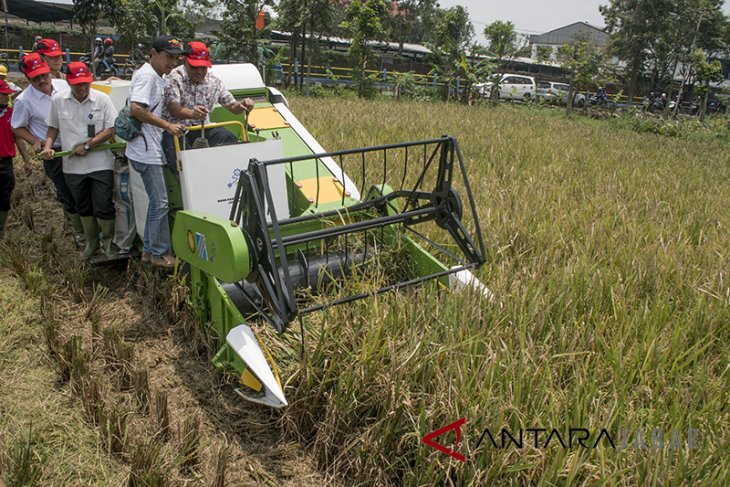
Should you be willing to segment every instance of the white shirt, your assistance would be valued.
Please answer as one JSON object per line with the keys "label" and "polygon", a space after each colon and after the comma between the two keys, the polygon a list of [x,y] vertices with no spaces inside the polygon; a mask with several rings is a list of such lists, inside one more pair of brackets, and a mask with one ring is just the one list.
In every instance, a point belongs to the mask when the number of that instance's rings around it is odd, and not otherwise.
{"label": "white shirt", "polygon": [[[110,98],[106,94],[90,88],[88,97],[82,102],[77,101],[71,91],[57,94],[52,97],[52,104],[47,120],[47,125],[58,129],[63,138],[62,149],[66,151],[71,150],[92,138],[89,133],[89,127],[93,125],[95,135],[113,126],[116,118],[117,112]],[[97,171],[114,169],[114,156],[110,150],[99,151],[89,152],[84,156],[65,156],[63,164],[63,172],[69,174],[87,174]]]}
{"label": "white shirt", "polygon": [[[21,94],[16,97],[13,103],[13,113],[11,121],[11,125],[13,129],[24,127],[28,129],[32,135],[41,140],[41,143],[45,142],[48,127],[46,121],[51,108],[51,102],[52,96],[47,95],[30,85]],[[53,95],[70,91],[66,80],[52,79]],[[61,143],[61,135],[54,141],[54,147],[60,147]]]}
{"label": "white shirt", "polygon": [[[166,80],[158,74],[149,63],[145,63],[141,68],[134,72],[129,89],[129,101],[146,105],[151,112],[159,118],[162,114],[162,103]],[[133,140],[126,143],[125,153],[128,158],[137,162],[154,165],[163,165],[162,139],[163,129],[143,122],[140,135]]]}

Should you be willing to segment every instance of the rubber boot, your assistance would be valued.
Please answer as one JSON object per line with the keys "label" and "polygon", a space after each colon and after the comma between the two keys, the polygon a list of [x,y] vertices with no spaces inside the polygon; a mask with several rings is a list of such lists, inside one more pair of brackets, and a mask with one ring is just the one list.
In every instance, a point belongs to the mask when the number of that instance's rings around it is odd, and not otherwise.
{"label": "rubber boot", "polygon": [[0,238],[3,238],[4,236],[5,225],[7,220],[8,215],[9,211],[0,211]]}
{"label": "rubber boot", "polygon": [[87,260],[99,249],[99,229],[96,218],[92,216],[88,216],[86,217],[80,217],[85,237],[86,245],[81,257],[83,260]]}
{"label": "rubber boot", "polygon": [[84,229],[82,224],[80,215],[76,213],[64,212],[73,233],[74,239],[78,246],[84,247],[86,243],[85,238]]}
{"label": "rubber boot", "polygon": [[107,220],[103,219],[98,219],[98,224],[101,229],[101,243],[103,251],[107,257],[113,257],[119,253],[113,248],[114,246],[112,242],[113,240],[115,228],[115,219],[109,219]]}

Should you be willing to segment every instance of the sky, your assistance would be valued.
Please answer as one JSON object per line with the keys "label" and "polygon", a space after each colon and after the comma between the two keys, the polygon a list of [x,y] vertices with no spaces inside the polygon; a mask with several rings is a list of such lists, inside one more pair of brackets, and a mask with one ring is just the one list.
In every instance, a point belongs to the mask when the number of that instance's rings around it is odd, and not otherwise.
{"label": "sky", "polygon": [[[543,33],[579,21],[584,21],[599,27],[604,27],[603,18],[598,9],[599,5],[608,3],[608,0],[438,0],[442,8],[447,8],[457,5],[461,5],[467,8],[477,36],[476,40],[483,44],[487,44],[483,34],[484,26],[496,20],[508,20],[513,22],[517,30],[525,34]],[[730,15],[730,2],[726,2],[723,8]]]}

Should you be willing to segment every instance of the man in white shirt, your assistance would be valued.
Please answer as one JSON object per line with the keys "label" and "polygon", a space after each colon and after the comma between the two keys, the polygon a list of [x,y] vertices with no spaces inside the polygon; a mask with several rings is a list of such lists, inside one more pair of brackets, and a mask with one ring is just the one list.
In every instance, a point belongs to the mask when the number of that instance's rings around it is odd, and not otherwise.
{"label": "man in white shirt", "polygon": [[112,255],[111,243],[114,235],[115,210],[112,199],[114,188],[114,155],[110,150],[92,151],[95,147],[102,145],[113,136],[117,112],[110,98],[105,94],[90,88],[93,78],[86,65],[81,62],[69,63],[66,79],[71,91],[54,95],[47,120],[48,130],[43,151],[40,156],[45,160],[54,159],[53,143],[60,131],[63,138],[62,150],[74,152],[63,159],[63,171],[65,180],[72,194],[83,227],[86,243],[82,258],[87,260],[99,249],[99,228],[101,228],[103,250],[108,257]]}
{"label": "man in white shirt", "polygon": [[[52,94],[68,91],[68,85],[64,80],[51,79],[49,67],[36,52],[25,55],[21,61],[21,70],[29,81],[29,86],[19,95],[14,100],[13,112],[11,124],[16,137],[30,144],[36,153],[40,152],[47,135],[46,119],[50,110]],[[80,218],[76,210],[74,200],[63,175],[61,158],[55,158],[44,162],[44,171],[56,188],[57,199],[61,204],[72,227],[79,240],[83,241],[83,230]],[[59,137],[52,145],[56,148],[60,148],[61,141]]]}
{"label": "man in white shirt", "polygon": [[142,260],[167,269],[173,268],[175,260],[171,253],[171,243],[168,216],[168,198],[163,169],[164,165],[161,140],[164,130],[175,136],[183,135],[183,126],[161,119],[163,95],[166,82],[163,77],[176,67],[179,55],[183,53],[183,43],[176,38],[168,35],[161,35],[153,41],[150,60],[134,73],[131,81],[129,98],[131,115],[142,123],[140,135],[127,143],[125,153],[132,168],[140,174],[149,200],[145,226]]}

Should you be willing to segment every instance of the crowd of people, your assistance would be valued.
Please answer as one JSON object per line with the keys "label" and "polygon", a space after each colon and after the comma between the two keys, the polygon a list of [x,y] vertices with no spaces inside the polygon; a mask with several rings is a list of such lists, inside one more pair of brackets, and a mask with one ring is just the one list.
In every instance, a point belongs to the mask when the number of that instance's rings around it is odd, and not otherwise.
{"label": "crowd of people", "polygon": [[[11,203],[11,194],[15,183],[13,163],[17,148],[23,157],[25,172],[31,174],[32,164],[24,142],[42,159],[45,173],[56,189],[56,197],[82,250],[81,259],[89,259],[100,251],[112,258],[118,250],[113,243],[115,215],[113,200],[115,155],[103,146],[115,136],[115,121],[119,115],[108,95],[90,88],[95,76],[84,62],[70,62],[62,74],[63,57],[59,44],[51,39],[38,39],[32,52],[21,58],[20,69],[30,84],[24,91],[12,86],[4,79],[7,73],[0,73],[0,237],[4,230]],[[129,113],[141,124],[138,136],[127,142],[124,154],[130,167],[140,175],[148,200],[143,239],[142,261],[166,269],[174,267],[169,228],[167,189],[164,174],[165,165],[175,168],[174,137],[184,138],[189,146],[201,134],[187,128],[208,121],[210,114],[217,103],[236,115],[253,109],[252,99],[237,100],[225,88],[221,80],[209,71],[211,64],[209,51],[204,43],[195,41],[184,43],[174,36],[162,35],[153,40],[148,60],[133,74],[129,90]],[[207,129],[205,135],[210,146],[235,143],[238,139],[225,129]],[[69,155],[57,156],[62,151]]]}

